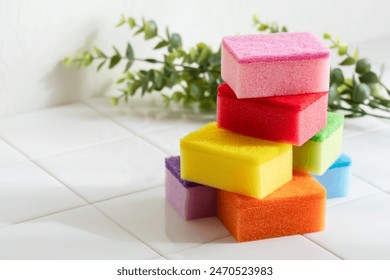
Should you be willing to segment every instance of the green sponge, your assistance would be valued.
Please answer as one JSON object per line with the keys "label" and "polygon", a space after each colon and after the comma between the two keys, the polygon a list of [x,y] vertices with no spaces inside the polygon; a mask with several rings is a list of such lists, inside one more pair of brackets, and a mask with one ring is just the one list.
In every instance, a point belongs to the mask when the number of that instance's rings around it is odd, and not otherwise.
{"label": "green sponge", "polygon": [[326,126],[322,130],[301,146],[293,146],[293,166],[294,170],[298,170],[317,175],[323,175],[328,168],[332,165],[341,154],[342,142],[342,136],[344,117],[340,114],[328,112]]}

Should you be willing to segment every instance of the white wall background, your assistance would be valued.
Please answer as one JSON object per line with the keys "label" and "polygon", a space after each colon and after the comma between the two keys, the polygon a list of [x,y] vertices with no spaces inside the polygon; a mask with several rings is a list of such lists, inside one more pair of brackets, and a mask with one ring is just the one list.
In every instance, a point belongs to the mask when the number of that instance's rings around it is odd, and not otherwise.
{"label": "white wall background", "polygon": [[155,44],[146,44],[141,40],[133,39],[126,28],[114,29],[121,13],[138,18],[144,16],[148,19],[154,19],[162,27],[169,26],[171,31],[176,31],[183,35],[184,45],[188,47],[196,42],[203,41],[217,48],[222,36],[235,34],[254,33],[252,25],[252,14],[257,13],[264,19],[275,20],[288,26],[291,31],[310,31],[319,35],[326,31],[330,31],[348,42],[358,42],[380,37],[390,36],[389,0],[329,0],[325,1],[303,0],[198,0],[187,1],[181,0],[18,0],[0,0],[0,117],[17,114],[84,98],[106,94],[112,94],[115,90],[113,82],[117,75],[111,71],[102,71],[97,74],[93,69],[71,70],[65,68],[60,61],[66,56],[74,54],[76,51],[96,45],[107,51],[112,45],[125,46],[128,39],[135,45],[136,56],[143,57],[150,55],[149,47]]}

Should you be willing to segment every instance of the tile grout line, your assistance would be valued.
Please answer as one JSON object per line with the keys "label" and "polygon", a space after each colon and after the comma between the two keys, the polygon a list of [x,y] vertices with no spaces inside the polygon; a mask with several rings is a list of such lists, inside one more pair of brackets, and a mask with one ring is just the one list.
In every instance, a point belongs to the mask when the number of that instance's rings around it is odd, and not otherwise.
{"label": "tile grout line", "polygon": [[311,242],[324,250],[328,252],[336,257],[341,260],[344,260],[344,258],[343,258],[329,249],[328,249],[317,243],[308,237],[304,235],[300,235],[303,237],[307,240]]}
{"label": "tile grout line", "polygon": [[[156,149],[157,149],[165,154],[170,155],[170,153],[156,145],[155,146],[152,142],[145,138],[141,135],[136,133],[132,130],[116,120],[106,114],[101,112],[92,106],[87,103],[82,102],[84,103],[83,104],[87,106],[102,116],[103,116],[111,121],[116,124],[120,126],[129,132],[133,134],[132,135],[142,140],[148,144]],[[162,131],[167,130],[172,128],[171,126],[170,128],[166,128],[161,130]]]}
{"label": "tile grout line", "polygon": [[359,197],[353,198],[355,199],[346,200],[348,201],[338,203],[333,205],[327,206],[327,208],[331,208],[350,203],[363,199],[369,198],[376,195],[383,193],[387,193],[383,191],[382,192],[374,193]]}
{"label": "tile grout line", "polygon": [[[41,170],[46,174],[61,184],[65,187],[82,200],[88,204],[90,204],[89,202],[63,182],[58,178],[52,174],[35,161],[29,158],[28,159],[26,162],[28,162],[39,168]],[[21,151],[16,147],[7,141],[0,137],[0,139],[1,139],[17,151],[21,153]]]}
{"label": "tile grout line", "polygon": [[30,161],[37,161],[42,160],[53,157],[62,155],[63,154],[75,152],[83,150],[97,146],[107,144],[111,142],[114,142],[122,140],[129,138],[131,138],[131,135],[126,135],[128,136],[123,136],[115,137],[111,139],[104,140],[92,143],[93,144],[84,145],[58,152],[47,155],[35,157],[32,157],[25,154],[20,150],[16,147],[11,145],[11,143],[6,140],[2,138],[3,141],[10,145],[20,153],[21,153]]}
{"label": "tile grout line", "polygon": [[169,259],[168,256],[169,255],[180,253],[189,250],[199,247],[203,245],[210,244],[212,242],[220,240],[230,236],[232,235],[229,232],[228,234],[222,237],[215,238],[211,240],[205,242],[201,242],[193,246],[182,249],[176,250],[178,251],[173,251],[166,254],[163,256]]}
{"label": "tile grout line", "polygon": [[148,244],[143,240],[136,235],[130,231],[128,230],[123,226],[100,209],[95,205],[93,204],[89,204],[93,207],[100,213],[105,217],[115,224],[123,230],[132,236],[137,240],[146,246],[161,257],[166,257],[161,253],[159,252]]}
{"label": "tile grout line", "polygon": [[89,206],[92,206],[89,204],[85,204],[81,205],[57,211],[42,215],[27,219],[15,222],[14,223],[2,226],[0,226],[0,231],[3,229],[13,226],[29,222],[43,218],[49,217],[55,215],[69,211]]}
{"label": "tile grout line", "polygon": [[164,186],[161,184],[157,184],[143,189],[136,190],[132,192],[127,193],[118,195],[113,197],[108,198],[95,201],[89,203],[92,205],[93,204],[103,203],[106,202],[110,200],[116,199],[131,195],[141,193],[147,191],[148,191],[159,188]]}
{"label": "tile grout line", "polygon": [[353,172],[352,171],[352,175],[363,181],[368,184],[378,189],[383,192],[385,190],[383,189],[374,183],[373,183],[362,177],[358,175]]}

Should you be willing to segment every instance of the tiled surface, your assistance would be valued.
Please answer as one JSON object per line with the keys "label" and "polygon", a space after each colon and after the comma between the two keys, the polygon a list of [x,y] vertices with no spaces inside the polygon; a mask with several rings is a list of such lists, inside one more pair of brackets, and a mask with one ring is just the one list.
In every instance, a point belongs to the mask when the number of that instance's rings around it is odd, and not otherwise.
{"label": "tiled surface", "polygon": [[3,141],[1,139],[0,141],[0,156],[1,154],[0,161],[0,167],[25,161],[28,159],[14,149],[9,145]]}
{"label": "tiled surface", "polygon": [[87,206],[75,209],[14,225],[5,228],[0,231],[0,259],[146,259],[158,257],[158,255],[146,245],[135,238],[130,234],[108,219],[92,206]]}
{"label": "tiled surface", "polygon": [[329,200],[327,204],[327,227],[325,231],[304,236],[294,236],[237,244],[216,217],[185,222],[165,201],[163,188],[164,156],[179,154],[179,138],[215,118],[209,115],[200,115],[176,109],[165,112],[157,101],[146,102],[137,100],[125,107],[113,108],[108,100],[105,104],[103,99],[94,99],[85,103],[76,103],[0,120],[0,227],[0,258],[31,259],[47,258],[60,259],[187,259],[341,259],[390,259],[390,175],[387,162],[390,155],[390,122],[371,118],[346,120],[343,148],[353,158],[351,192],[349,197]]}
{"label": "tiled surface", "polygon": [[328,208],[326,229],[324,232],[313,234],[308,234],[307,237],[340,257],[344,259],[390,259],[390,195],[383,193],[373,195],[356,200],[348,203],[345,203]]}
{"label": "tiled surface", "polygon": [[20,164],[12,165],[0,168],[0,227],[49,214],[55,212],[68,209],[85,204],[86,202],[40,168],[30,162],[26,162]]}
{"label": "tiled surface", "polygon": [[199,246],[173,254],[167,255],[168,259],[204,259],[207,255],[207,259],[292,259],[338,259],[337,257],[304,237],[297,235],[296,236],[292,236],[242,243],[236,243],[231,236],[227,237]]}
{"label": "tiled surface", "polygon": [[165,154],[141,139],[131,135],[130,137],[97,145],[91,147],[38,160],[37,163],[52,174],[58,178],[78,194],[90,202],[107,199],[163,184],[164,177],[164,169],[160,168],[164,163]]}
{"label": "tiled surface", "polygon": [[57,153],[63,152],[122,137],[128,136],[130,133],[119,126],[113,123],[85,105],[80,103],[74,103],[74,104],[52,108],[24,115],[16,116],[0,120],[0,137],[10,143],[29,158],[38,158]]}
{"label": "tiled surface", "polygon": [[390,154],[390,126],[387,126],[386,128],[369,133],[362,134],[352,138],[346,139],[344,143],[344,151],[349,155],[350,155],[353,161],[353,166],[352,173],[356,176],[368,181],[369,182],[382,189],[390,189],[390,178],[388,162]]}
{"label": "tiled surface", "polygon": [[168,203],[164,200],[164,187],[159,187],[154,189],[96,204],[99,209],[151,247],[163,255],[200,245],[200,244],[224,237],[228,235],[227,231],[219,221],[215,217],[186,221],[182,219]]}

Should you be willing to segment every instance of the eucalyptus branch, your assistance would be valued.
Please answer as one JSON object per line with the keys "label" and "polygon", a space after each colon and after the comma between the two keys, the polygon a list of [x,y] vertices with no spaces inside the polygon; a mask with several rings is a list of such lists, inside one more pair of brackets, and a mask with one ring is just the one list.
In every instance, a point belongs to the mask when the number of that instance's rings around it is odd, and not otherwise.
{"label": "eucalyptus branch", "polygon": [[[90,51],[84,51],[73,58],[67,57],[64,61],[67,66],[87,67],[94,63],[97,63],[97,72],[105,66],[110,70],[120,64],[124,64],[124,70],[122,75],[117,81],[119,88],[120,95],[112,99],[114,106],[122,99],[126,100],[138,92],[142,95],[153,92],[160,92],[167,105],[172,102],[181,104],[185,106],[196,104],[203,110],[216,109],[217,86],[223,82],[220,75],[221,65],[221,50],[213,51],[211,47],[203,43],[199,43],[187,50],[183,49],[181,36],[177,33],[170,33],[167,27],[164,34],[160,34],[157,24],[152,20],[143,19],[138,24],[134,18],[122,16],[116,27],[127,26],[134,36],[143,35],[144,40],[157,40],[153,50],[160,49],[164,50],[162,59],[136,57],[129,41],[123,54],[114,46],[112,55],[107,55],[96,46]],[[331,69],[328,107],[329,111],[340,111],[350,112],[344,116],[351,118],[361,117],[366,115],[390,119],[390,90],[381,80],[384,70],[382,66],[379,74],[374,72],[368,59],[359,57],[359,52],[357,48],[350,52],[348,44],[341,42],[338,37],[334,37],[329,33],[325,33],[323,37],[335,51],[340,58],[340,62]],[[288,32],[287,27],[280,25],[274,21],[263,21],[257,16],[253,16],[254,27],[260,32],[276,33],[281,32]],[[159,69],[150,68],[132,71],[133,62],[143,62],[159,65]],[[373,109],[385,113],[385,115],[369,114],[366,109]],[[353,67],[352,74],[347,78],[343,71],[347,67]]]}
{"label": "eucalyptus branch", "polygon": [[[175,90],[172,94],[161,94],[167,105],[171,102],[180,103],[184,106],[188,106],[192,104],[198,104],[201,110],[215,109],[216,105],[216,94],[218,85],[223,82],[220,76],[220,50],[214,52],[210,47],[203,43],[199,43],[195,46],[186,51],[182,47],[182,40],[180,35],[176,33],[170,33],[167,28],[164,35],[159,34],[157,24],[151,20],[146,21],[143,19],[141,24],[137,24],[134,18],[123,16],[116,27],[127,25],[132,32],[134,30],[133,37],[142,34],[145,40],[159,40],[153,49],[165,49],[164,59],[144,58],[135,57],[131,43],[127,43],[126,49],[123,55],[115,46],[113,55],[106,55],[103,51],[96,47],[91,51],[85,51],[74,58],[69,57],[65,58],[65,64],[70,67],[74,65],[78,67],[89,67],[93,62],[97,62],[97,72],[106,65],[110,70],[122,62],[126,62],[122,76],[117,80],[117,84],[123,87],[118,89],[121,94],[111,100],[115,106],[121,98],[127,101],[129,96],[132,96],[138,92],[142,95],[156,91],[163,92],[166,88],[170,91]],[[134,62],[143,62],[160,65],[161,69],[148,69],[136,71],[130,71]]]}

